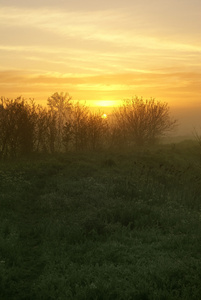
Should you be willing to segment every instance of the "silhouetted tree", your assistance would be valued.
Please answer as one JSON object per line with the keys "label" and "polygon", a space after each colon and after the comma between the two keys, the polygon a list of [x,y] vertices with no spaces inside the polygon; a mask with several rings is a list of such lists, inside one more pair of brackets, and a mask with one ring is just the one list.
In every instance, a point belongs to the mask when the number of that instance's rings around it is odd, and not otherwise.
{"label": "silhouetted tree", "polygon": [[199,146],[201,147],[201,134],[199,134],[197,130],[196,131],[195,127],[193,133],[196,140]]}
{"label": "silhouetted tree", "polygon": [[29,103],[20,97],[14,100],[6,99],[1,99],[0,114],[0,137],[1,157],[6,157],[11,156],[15,157],[20,154],[21,155],[27,155],[33,152],[34,148],[34,130],[36,115],[34,111],[34,106],[33,102]]}
{"label": "silhouetted tree", "polygon": [[71,144],[73,136],[73,128],[72,123],[68,121],[69,122],[66,122],[63,128],[63,134],[62,139],[65,150],[65,152],[68,152],[71,148],[72,150],[72,146]]}
{"label": "silhouetted tree", "polygon": [[108,128],[108,125],[107,120],[102,118],[102,114],[98,113],[89,113],[88,118],[88,123],[87,121],[88,127],[87,125],[88,131],[88,146],[90,150],[97,150],[101,149],[104,145],[105,140]]}
{"label": "silhouetted tree", "polygon": [[87,106],[81,104],[78,102],[71,106],[71,116],[70,120],[65,123],[63,130],[63,143],[66,151],[73,149],[77,151],[90,150],[94,151],[99,149],[103,146],[104,140],[103,141],[107,128],[107,121],[102,119],[100,113],[92,113]]}
{"label": "silhouetted tree", "polygon": [[46,145],[47,129],[47,115],[46,111],[43,107],[39,106],[37,108],[37,120],[35,130],[35,150],[36,152],[45,151],[46,153],[47,149]]}
{"label": "silhouetted tree", "polygon": [[178,121],[171,119],[167,103],[163,103],[154,99],[146,100],[137,97],[130,100],[125,100],[122,106],[121,106],[114,112],[114,116],[116,120],[116,128],[120,130],[120,135],[125,142],[130,141],[137,145],[153,144],[157,142],[159,138],[168,132],[174,129]]}
{"label": "silhouetted tree", "polygon": [[48,105],[51,118],[50,119],[50,128],[49,126],[50,131],[51,141],[51,145],[52,151],[55,150],[55,146],[58,151],[61,150],[62,145],[62,141],[64,124],[68,121],[70,117],[72,104],[71,102],[71,98],[68,93],[55,93],[50,97],[49,97],[47,101],[47,105]]}
{"label": "silhouetted tree", "polygon": [[85,150],[87,149],[88,141],[88,126],[87,121],[88,123],[89,109],[84,105],[82,105],[78,102],[73,106],[71,119],[72,129],[72,140],[73,146],[76,151]]}
{"label": "silhouetted tree", "polygon": [[8,121],[6,117],[5,102],[6,100],[3,98],[1,98],[0,111],[0,157],[1,159],[4,155],[5,156],[7,145],[8,140],[9,138],[9,134],[7,126],[7,123]]}
{"label": "silhouetted tree", "polygon": [[[27,101],[20,97],[14,100],[0,98],[0,157],[15,157],[19,155],[28,155],[34,152],[54,153],[65,149],[65,151],[73,150],[80,151],[90,150],[94,151],[108,146],[121,148],[125,146],[136,145],[154,144],[163,135],[174,128],[176,124],[176,120],[170,118],[169,108],[167,103],[162,103],[154,99],[146,100],[140,99],[136,97],[130,100],[125,100],[121,106],[115,110],[110,119],[106,120],[101,118],[101,113],[92,113],[87,106],[82,105],[78,102],[74,104],[68,94],[58,93],[54,93],[48,100],[48,109],[35,104],[33,100]],[[197,140],[200,142],[200,137],[196,135]]]}
{"label": "silhouetted tree", "polygon": [[51,153],[55,153],[57,151],[61,151],[62,133],[62,128],[58,128],[58,124],[57,121],[58,121],[56,112],[52,111],[50,112],[48,112],[48,120],[47,118],[48,124],[48,145]]}

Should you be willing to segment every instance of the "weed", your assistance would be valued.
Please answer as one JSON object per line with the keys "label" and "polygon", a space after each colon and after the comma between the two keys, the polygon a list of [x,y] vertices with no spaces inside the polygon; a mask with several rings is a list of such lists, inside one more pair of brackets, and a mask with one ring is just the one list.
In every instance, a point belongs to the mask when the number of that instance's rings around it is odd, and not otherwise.
{"label": "weed", "polygon": [[67,299],[71,300],[98,299],[149,299],[153,300],[170,299],[198,300],[201,293],[200,280],[201,276],[200,243],[201,234],[200,215],[200,169],[197,152],[193,150],[190,158],[188,145],[176,145],[176,150],[164,145],[159,149],[152,149],[145,151],[137,150],[131,153],[118,153],[70,154],[35,158],[28,160],[1,163],[0,178],[0,299]]}

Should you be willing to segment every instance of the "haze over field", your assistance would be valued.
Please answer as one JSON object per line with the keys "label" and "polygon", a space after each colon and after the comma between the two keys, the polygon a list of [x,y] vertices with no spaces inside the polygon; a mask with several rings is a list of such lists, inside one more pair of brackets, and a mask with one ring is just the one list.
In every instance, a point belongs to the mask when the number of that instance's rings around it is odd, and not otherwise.
{"label": "haze over field", "polygon": [[0,32],[1,36],[0,49],[1,60],[0,67],[0,85],[1,96],[10,97],[17,97],[21,95],[26,98],[34,98],[37,102],[45,104],[48,97],[56,91],[68,92],[76,100],[85,100],[89,106],[113,106],[118,105],[120,100],[137,95],[146,98],[153,97],[160,100],[168,102],[176,116],[181,118],[182,132],[186,130],[190,132],[193,126],[198,126],[201,112],[201,42],[200,38],[201,18],[201,0],[145,0],[141,1],[131,0],[122,1],[116,0],[106,1],[82,0],[66,1],[57,0],[29,1],[1,0],[0,13]]}

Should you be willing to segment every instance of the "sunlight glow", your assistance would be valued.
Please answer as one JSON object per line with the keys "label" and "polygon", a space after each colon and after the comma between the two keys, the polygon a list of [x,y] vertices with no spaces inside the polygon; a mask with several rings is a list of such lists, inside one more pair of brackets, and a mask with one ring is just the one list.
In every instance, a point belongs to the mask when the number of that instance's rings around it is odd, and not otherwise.
{"label": "sunlight glow", "polygon": [[106,119],[107,118],[107,114],[104,113],[101,117],[102,119]]}
{"label": "sunlight glow", "polygon": [[112,100],[99,100],[101,101],[96,101],[94,102],[95,106],[104,107],[109,107],[118,106],[118,101]]}
{"label": "sunlight glow", "polygon": [[[122,100],[131,98],[136,95],[145,98],[153,97],[160,100],[166,101],[172,106],[200,105],[201,69],[200,57],[201,51],[200,34],[201,20],[200,16],[201,0],[184,0],[182,6],[179,1],[130,1],[89,1],[58,1],[54,0],[48,1],[2,0],[0,8],[0,29],[1,34],[0,51],[1,55],[0,76],[1,96],[15,98],[21,95],[26,98],[34,98],[38,103],[45,104],[47,99],[54,93],[59,91],[68,92],[74,101],[83,101],[93,109],[100,109],[107,112],[113,108],[121,105]],[[134,13],[136,17],[134,23],[133,18]]]}

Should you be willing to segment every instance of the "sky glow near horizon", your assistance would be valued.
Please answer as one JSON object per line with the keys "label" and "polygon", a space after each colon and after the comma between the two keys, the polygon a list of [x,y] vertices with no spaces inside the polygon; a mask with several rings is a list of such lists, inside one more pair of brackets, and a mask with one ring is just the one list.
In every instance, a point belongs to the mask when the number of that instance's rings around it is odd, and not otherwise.
{"label": "sky glow near horizon", "polygon": [[81,0],[67,1],[55,0],[43,1],[1,0],[0,11],[0,53],[1,57],[0,66],[0,78],[1,96],[14,98],[21,95],[26,98],[33,98],[43,105],[54,92],[67,92],[71,95],[73,100],[82,100],[91,106],[99,106],[116,105],[123,99],[130,98],[136,95],[145,98],[151,97],[167,102],[172,106],[200,106],[201,100],[201,0],[146,0],[104,1]]}

